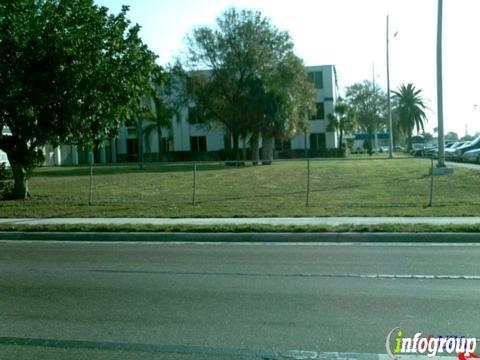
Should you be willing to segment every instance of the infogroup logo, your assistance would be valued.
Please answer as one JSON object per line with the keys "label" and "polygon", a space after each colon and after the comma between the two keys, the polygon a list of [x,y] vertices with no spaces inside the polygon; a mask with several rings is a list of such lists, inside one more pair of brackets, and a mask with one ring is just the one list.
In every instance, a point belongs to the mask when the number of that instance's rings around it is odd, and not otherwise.
{"label": "infogroup logo", "polygon": [[413,337],[406,337],[400,327],[396,327],[387,333],[386,344],[386,351],[390,358],[394,360],[398,359],[398,355],[405,354],[425,354],[429,357],[433,357],[439,354],[450,354],[457,353],[459,360],[470,358],[477,358],[474,352],[476,348],[477,338],[467,338],[464,336],[457,336],[451,335],[447,336],[433,335],[422,336],[420,332],[415,333]]}

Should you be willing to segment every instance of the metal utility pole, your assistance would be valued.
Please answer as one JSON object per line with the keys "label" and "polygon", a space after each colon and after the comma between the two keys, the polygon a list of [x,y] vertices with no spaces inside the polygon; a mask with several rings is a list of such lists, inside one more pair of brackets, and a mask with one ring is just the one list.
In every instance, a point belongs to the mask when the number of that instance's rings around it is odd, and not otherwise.
{"label": "metal utility pole", "polygon": [[[374,108],[374,112],[373,116],[376,117],[376,111],[377,113],[375,97],[376,95],[375,72],[375,65],[373,61],[372,63],[372,78],[373,92],[374,102],[373,100]],[[369,141],[374,141],[374,142],[371,147],[372,147],[371,151],[377,153],[378,149],[378,145],[377,124],[375,118],[374,121],[374,126],[373,124],[374,132],[374,138]]]}
{"label": "metal utility pole", "polygon": [[390,84],[390,80],[389,57],[389,17],[387,14],[386,21],[386,53],[387,75],[387,86],[388,106],[388,110],[389,124],[388,122],[389,130],[389,158],[393,158],[393,136],[392,113],[391,107]]}
{"label": "metal utility pole", "polygon": [[437,31],[437,46],[436,53],[437,75],[437,102],[438,124],[438,167],[445,167],[445,159],[444,136],[443,111],[443,90],[442,67],[442,18],[443,0],[438,0],[438,8]]}

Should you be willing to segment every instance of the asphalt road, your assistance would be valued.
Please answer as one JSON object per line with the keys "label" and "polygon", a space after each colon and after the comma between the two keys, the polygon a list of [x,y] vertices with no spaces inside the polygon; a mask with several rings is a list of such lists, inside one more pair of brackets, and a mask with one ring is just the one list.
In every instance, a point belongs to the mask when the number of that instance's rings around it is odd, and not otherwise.
{"label": "asphalt road", "polygon": [[460,245],[271,245],[125,244],[18,242],[0,242],[0,359],[186,359],[275,358],[275,353],[294,358],[308,358],[305,352],[288,352],[292,350],[322,352],[385,353],[385,338],[390,329],[400,325],[405,334],[424,334],[480,336],[480,246]]}

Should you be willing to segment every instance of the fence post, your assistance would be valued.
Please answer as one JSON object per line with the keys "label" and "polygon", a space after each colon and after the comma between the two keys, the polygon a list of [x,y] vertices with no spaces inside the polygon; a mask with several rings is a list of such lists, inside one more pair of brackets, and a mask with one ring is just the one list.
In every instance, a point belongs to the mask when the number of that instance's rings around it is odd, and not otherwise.
{"label": "fence post", "polygon": [[196,187],[197,169],[197,165],[198,164],[194,163],[193,174],[193,188],[192,201],[192,205],[195,206],[196,202]]}
{"label": "fence post", "polygon": [[431,160],[431,164],[430,173],[431,177],[430,186],[430,194],[428,207],[432,207],[433,195],[434,176],[433,166],[434,162],[433,157],[432,156]]}
{"label": "fence post", "polygon": [[89,166],[89,196],[88,205],[91,205],[93,201],[93,169],[94,159],[94,155],[92,150],[90,150],[88,154]]}
{"label": "fence post", "polygon": [[306,199],[306,207],[310,206],[309,205],[309,201],[310,183],[310,161],[308,158],[307,163],[307,182]]}

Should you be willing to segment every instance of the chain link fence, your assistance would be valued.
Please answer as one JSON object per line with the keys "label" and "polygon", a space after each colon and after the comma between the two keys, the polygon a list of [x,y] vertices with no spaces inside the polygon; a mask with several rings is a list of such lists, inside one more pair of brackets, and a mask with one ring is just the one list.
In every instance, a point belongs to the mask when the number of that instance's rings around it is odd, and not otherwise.
{"label": "chain link fence", "polygon": [[404,158],[373,158],[278,160],[271,165],[253,165],[249,162],[145,163],[142,170],[137,164],[115,165],[95,165],[92,170],[88,167],[39,168],[30,180],[31,199],[22,203],[5,201],[0,204],[7,216],[15,215],[23,209],[25,215],[52,216],[80,216],[189,217],[284,216],[458,216],[480,214],[480,171],[468,169],[456,169],[453,174],[441,176],[431,176],[432,163],[430,159]]}

